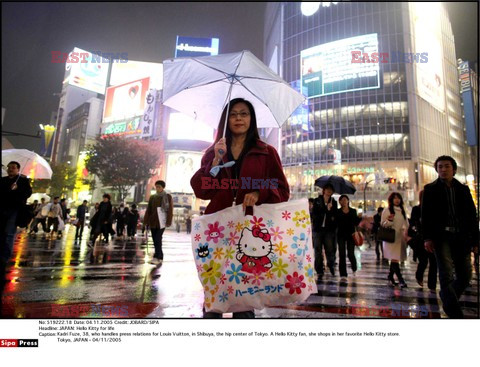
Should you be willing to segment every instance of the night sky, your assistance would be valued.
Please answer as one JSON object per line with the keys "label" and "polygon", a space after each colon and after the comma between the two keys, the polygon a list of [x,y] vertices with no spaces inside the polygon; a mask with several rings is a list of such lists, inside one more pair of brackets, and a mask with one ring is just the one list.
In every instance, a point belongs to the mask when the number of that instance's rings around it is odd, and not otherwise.
{"label": "night sky", "polygon": [[[245,49],[252,51],[258,58],[263,59],[263,38],[265,3],[235,2],[172,2],[168,3],[2,3],[2,107],[6,108],[3,130],[36,135],[39,123],[49,123],[51,112],[57,110],[59,100],[52,94],[60,92],[65,64],[51,63],[51,51],[70,52],[75,46],[85,50],[118,53],[127,52],[129,60],[159,62],[174,57],[176,35],[220,39],[220,53],[236,52]],[[447,4],[456,43],[457,58],[473,61],[478,61],[478,11],[476,2],[466,3],[452,2]],[[40,151],[40,139],[24,137],[7,137],[15,147]]]}

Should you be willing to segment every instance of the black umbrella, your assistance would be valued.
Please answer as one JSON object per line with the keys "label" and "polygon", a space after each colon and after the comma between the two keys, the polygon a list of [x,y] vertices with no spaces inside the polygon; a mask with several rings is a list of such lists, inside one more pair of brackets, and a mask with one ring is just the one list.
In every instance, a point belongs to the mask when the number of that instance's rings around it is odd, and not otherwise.
{"label": "black umbrella", "polygon": [[356,192],[356,188],[354,186],[350,181],[346,181],[343,177],[334,175],[326,175],[316,179],[314,185],[323,188],[326,184],[330,184],[333,186],[335,193],[342,194],[353,194]]}

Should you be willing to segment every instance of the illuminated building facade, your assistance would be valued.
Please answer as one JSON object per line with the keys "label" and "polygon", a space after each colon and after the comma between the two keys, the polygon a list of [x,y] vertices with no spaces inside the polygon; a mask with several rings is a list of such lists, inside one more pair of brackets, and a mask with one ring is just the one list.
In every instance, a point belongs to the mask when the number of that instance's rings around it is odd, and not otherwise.
{"label": "illuminated building facade", "polygon": [[[265,28],[265,58],[285,80],[304,94],[308,99],[283,126],[279,138],[279,146],[286,175],[289,181],[293,198],[315,196],[314,179],[323,175],[340,175],[351,181],[357,188],[356,194],[351,197],[353,205],[364,208],[364,196],[367,210],[373,210],[387,199],[389,192],[399,191],[409,205],[415,205],[418,199],[418,190],[438,177],[432,165],[437,157],[444,154],[453,156],[458,162],[457,179],[466,183],[466,176],[472,172],[472,164],[468,157],[460,100],[457,67],[452,30],[446,11],[441,3],[350,2],[328,3],[311,3],[309,11],[302,10],[302,3],[284,2],[267,4]],[[352,52],[361,56],[352,57]]]}

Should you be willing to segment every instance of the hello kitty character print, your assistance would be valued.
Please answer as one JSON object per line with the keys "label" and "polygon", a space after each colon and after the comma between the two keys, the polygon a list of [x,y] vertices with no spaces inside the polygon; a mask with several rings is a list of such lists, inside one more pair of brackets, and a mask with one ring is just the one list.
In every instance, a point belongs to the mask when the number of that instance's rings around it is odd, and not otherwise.
{"label": "hello kitty character print", "polygon": [[236,259],[242,264],[242,271],[249,273],[261,273],[266,272],[273,266],[268,256],[272,252],[273,246],[271,242],[271,235],[269,234],[267,229],[262,229],[258,226],[254,226],[252,230],[246,227],[242,231],[237,247]]}

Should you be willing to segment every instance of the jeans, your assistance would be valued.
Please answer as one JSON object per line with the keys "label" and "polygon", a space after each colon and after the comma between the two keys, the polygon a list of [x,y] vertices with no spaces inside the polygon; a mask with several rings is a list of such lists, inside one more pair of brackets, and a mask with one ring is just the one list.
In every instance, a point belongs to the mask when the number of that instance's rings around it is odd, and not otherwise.
{"label": "jeans", "polygon": [[162,229],[158,228],[151,228],[152,239],[153,239],[155,250],[154,258],[158,259],[163,260],[162,239],[165,228]]}
{"label": "jeans", "polygon": [[444,310],[449,318],[463,318],[463,312],[459,303],[459,299],[464,291],[468,286],[472,276],[472,271],[470,249],[466,247],[465,239],[461,235],[444,232],[440,238],[442,239],[434,243],[434,250],[439,272],[440,288],[440,297],[442,301]]}
{"label": "jeans", "polygon": [[3,261],[6,265],[11,257],[13,252],[13,246],[16,232],[17,228],[16,224],[16,220],[18,212],[18,208],[2,208],[0,214],[1,229],[0,252],[0,261]]}
{"label": "jeans", "polygon": [[427,266],[429,263],[428,278],[428,288],[433,290],[436,289],[437,279],[437,263],[434,254],[427,252],[424,248],[420,247],[423,246],[423,243],[418,245],[416,251],[419,262],[416,271],[416,277],[417,281],[423,281],[424,274]]}
{"label": "jeans", "polygon": [[334,274],[335,260],[336,249],[335,238],[335,233],[324,230],[319,231],[321,232],[313,232],[313,242],[315,258],[315,262],[314,265],[316,273],[323,276],[324,270],[323,249],[325,250],[325,254],[327,259],[327,264],[332,274]]}
{"label": "jeans", "polygon": [[346,251],[348,254],[348,258],[350,262],[353,273],[357,271],[357,264],[355,256],[355,245],[352,237],[350,236],[346,237],[338,236],[339,263],[339,268],[340,276],[347,276],[346,257]]}

